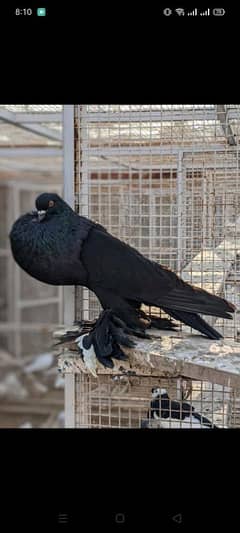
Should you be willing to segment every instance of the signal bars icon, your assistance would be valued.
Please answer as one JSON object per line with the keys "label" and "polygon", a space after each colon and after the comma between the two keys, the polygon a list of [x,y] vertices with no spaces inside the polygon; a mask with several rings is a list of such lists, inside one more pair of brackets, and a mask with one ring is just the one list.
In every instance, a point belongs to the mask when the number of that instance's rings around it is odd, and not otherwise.
{"label": "signal bars icon", "polygon": [[192,12],[188,12],[187,15],[190,16],[197,16],[198,15],[197,8],[195,8]]}
{"label": "signal bars icon", "polygon": [[207,11],[198,12],[198,9],[196,8],[192,11],[187,13],[188,16],[199,16],[197,15],[204,16],[210,16],[210,9],[205,10]]}

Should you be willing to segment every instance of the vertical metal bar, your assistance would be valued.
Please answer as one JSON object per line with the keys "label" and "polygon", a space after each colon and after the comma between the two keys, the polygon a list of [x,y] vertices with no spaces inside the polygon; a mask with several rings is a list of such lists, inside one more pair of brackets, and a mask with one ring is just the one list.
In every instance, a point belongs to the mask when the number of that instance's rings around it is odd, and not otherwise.
{"label": "vertical metal bar", "polygon": [[[64,181],[64,200],[74,209],[74,105],[63,105],[63,159]],[[64,324],[72,324],[75,319],[75,289],[73,285],[69,287],[64,287],[63,292],[63,316]]]}
{"label": "vertical metal bar", "polygon": [[178,219],[177,232],[177,270],[180,275],[183,264],[183,197],[184,193],[183,172],[183,152],[179,151],[178,159],[177,182],[177,215]]}
{"label": "vertical metal bar", "polygon": [[64,323],[63,316],[64,312],[63,297],[63,287],[59,287],[58,290],[58,320],[59,324],[63,324]]}
{"label": "vertical metal bar", "polygon": [[[21,351],[21,310],[19,304],[21,297],[21,289],[20,270],[19,266],[14,263],[14,274],[13,278],[14,290],[14,297],[15,301],[14,310],[14,321],[17,326],[16,330],[14,332],[14,350],[17,358],[20,358],[22,354]],[[20,190],[13,187],[13,203],[14,221],[20,216]]]}
{"label": "vertical metal bar", "polygon": [[64,177],[64,197],[65,201],[69,203],[73,209],[74,207],[74,105],[64,105],[63,108],[63,155]]}
{"label": "vertical metal bar", "polygon": [[65,399],[64,397],[65,403],[65,428],[74,428],[76,424],[75,423],[75,374],[71,373],[66,373],[65,376]]}
{"label": "vertical metal bar", "polygon": [[182,378],[176,380],[176,388],[177,386],[176,393],[176,399],[181,402],[182,400]]}
{"label": "vertical metal bar", "polygon": [[[91,377],[86,374],[82,372],[77,375],[77,383],[74,384],[78,387],[77,392],[77,403],[75,410],[78,409],[78,413],[77,426],[83,428],[87,428],[91,426],[90,420],[91,420],[90,414],[91,410],[92,399],[91,390]],[[76,398],[75,403],[76,405]]]}
{"label": "vertical metal bar", "polygon": [[[7,321],[11,323],[15,321],[14,312],[15,303],[14,282],[14,278],[16,266],[11,253],[10,252],[6,259],[7,263],[7,314]],[[12,225],[14,221],[13,204],[13,186],[8,186],[6,191],[7,197],[7,204],[9,207],[6,212],[7,220],[7,231],[9,232]],[[8,335],[8,348],[10,352],[14,353],[15,349],[15,333],[13,333]]]}
{"label": "vertical metal bar", "polygon": [[148,257],[153,260],[155,260],[155,255],[154,257],[153,249],[155,248],[156,236],[156,195],[152,189],[152,183],[150,183],[149,190],[148,200],[149,204],[149,244]]}
{"label": "vertical metal bar", "polygon": [[[79,197],[79,203],[81,211],[81,215],[88,217],[89,215],[89,187],[92,185],[89,182],[89,149],[88,128],[88,124],[87,105],[82,105],[80,108],[80,146],[81,160],[80,164],[81,168],[81,179],[80,188],[81,200]],[[83,287],[82,310],[82,316],[83,320],[89,320],[90,316],[90,311],[89,290]]]}
{"label": "vertical metal bar", "polygon": [[211,198],[208,197],[207,182],[207,177],[205,171],[203,171],[202,184],[202,216],[201,214],[202,220],[202,246],[204,250],[206,249],[208,245],[207,236],[207,226],[208,228],[207,221],[207,205],[210,199],[211,202]]}

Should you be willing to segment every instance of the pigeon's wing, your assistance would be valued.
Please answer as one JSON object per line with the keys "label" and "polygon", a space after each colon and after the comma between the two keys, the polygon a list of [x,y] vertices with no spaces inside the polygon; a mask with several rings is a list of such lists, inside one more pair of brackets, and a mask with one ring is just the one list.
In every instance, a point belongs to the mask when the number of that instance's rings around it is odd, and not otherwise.
{"label": "pigeon's wing", "polygon": [[132,299],[146,304],[159,306],[168,310],[176,310],[188,313],[200,313],[231,318],[228,312],[233,313],[235,307],[224,299],[211,294],[204,290],[193,286],[185,282],[170,270],[146,258],[133,248],[106,232],[101,231],[93,227],[83,247],[81,257],[88,274],[89,288],[93,289],[97,287],[111,291],[126,299]]}
{"label": "pigeon's wing", "polygon": [[106,290],[112,291],[127,299],[132,299],[143,302],[146,301],[154,301],[156,294],[166,294],[176,285],[178,277],[170,271],[149,260],[133,248],[106,232],[93,228],[84,244],[81,255],[81,259],[88,274],[89,288],[99,287]]}

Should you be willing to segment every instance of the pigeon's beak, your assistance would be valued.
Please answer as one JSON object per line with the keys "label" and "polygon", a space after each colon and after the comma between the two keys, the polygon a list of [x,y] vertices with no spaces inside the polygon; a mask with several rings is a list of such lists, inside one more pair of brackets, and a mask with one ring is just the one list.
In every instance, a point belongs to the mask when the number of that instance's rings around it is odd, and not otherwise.
{"label": "pigeon's beak", "polygon": [[41,211],[37,211],[38,217],[38,221],[41,222],[44,218],[46,214],[46,210],[39,210]]}

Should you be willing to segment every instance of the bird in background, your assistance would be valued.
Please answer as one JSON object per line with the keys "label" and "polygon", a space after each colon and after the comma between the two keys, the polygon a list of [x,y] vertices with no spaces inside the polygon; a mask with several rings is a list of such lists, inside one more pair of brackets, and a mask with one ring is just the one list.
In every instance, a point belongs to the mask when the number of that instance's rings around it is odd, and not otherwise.
{"label": "bird in background", "polygon": [[[10,240],[13,257],[20,267],[32,277],[42,282],[53,285],[79,285],[90,289],[97,297],[103,309],[97,320],[90,325],[90,330],[83,340],[78,341],[87,361],[87,352],[93,344],[96,357],[104,366],[113,367],[112,357],[122,359],[126,358],[120,346],[134,346],[131,335],[149,338],[145,330],[154,327],[160,329],[174,329],[174,323],[168,319],[152,317],[141,309],[141,305],[158,307],[174,319],[184,323],[211,339],[221,339],[221,334],[198,315],[201,314],[231,319],[235,308],[233,304],[200,288],[195,287],[184,281],[171,270],[147,258],[134,248],[113,236],[101,225],[85,217],[78,215],[58,194],[44,193],[36,198],[36,209],[23,215],[14,223],[10,233]],[[80,324],[76,338],[83,335],[84,324]]]}
{"label": "bird in background", "polygon": [[198,429],[218,429],[209,419],[196,412],[194,407],[190,403],[171,400],[165,388],[156,387],[152,389],[152,398],[149,411],[148,411],[146,419],[142,420],[141,425],[142,428],[149,428],[153,427],[156,428],[156,423],[151,426],[151,421],[158,422],[157,427],[160,428],[176,428],[187,429],[191,428]]}

